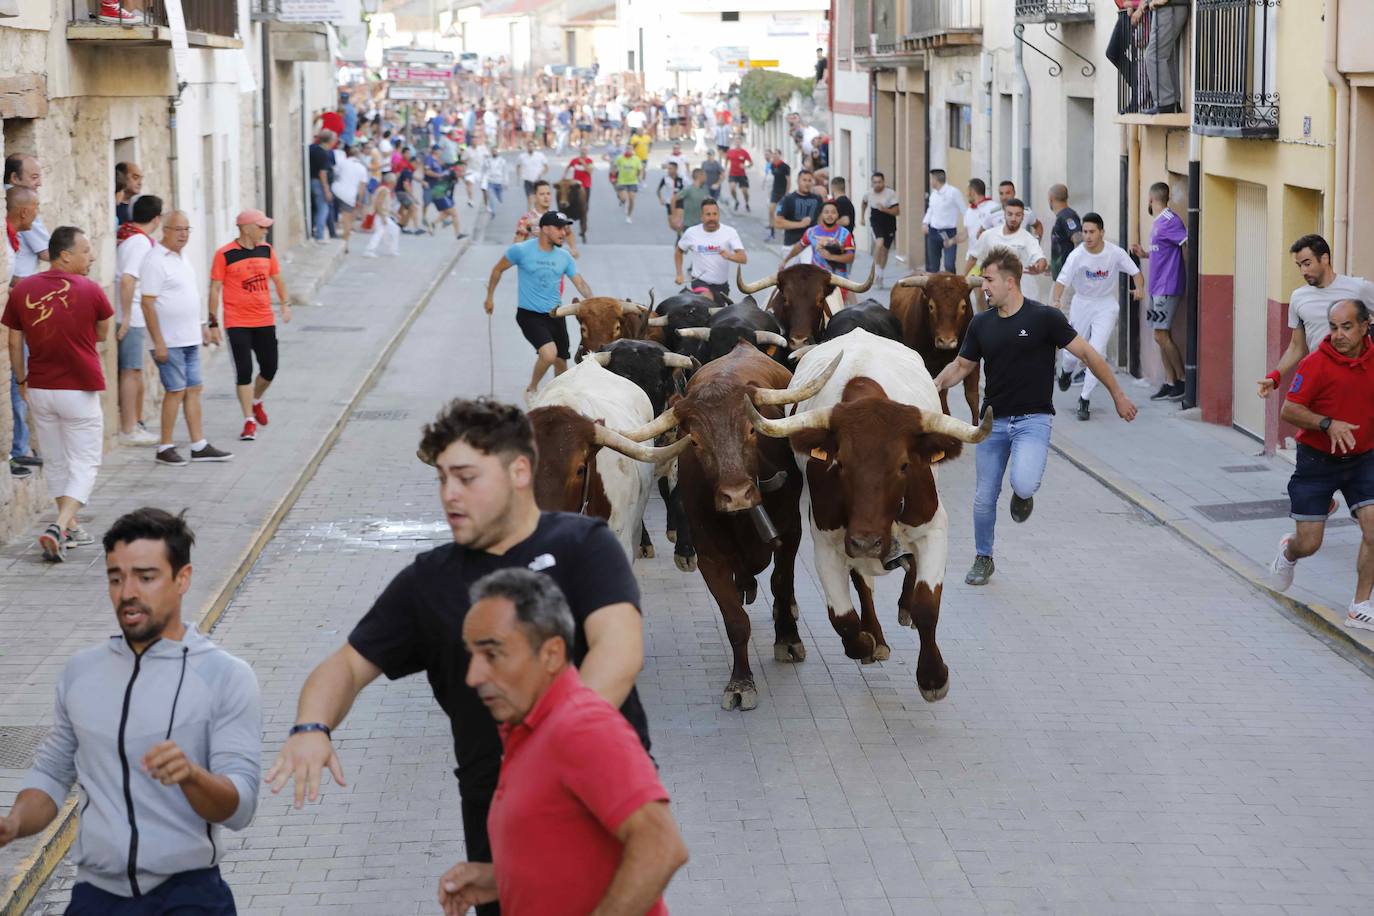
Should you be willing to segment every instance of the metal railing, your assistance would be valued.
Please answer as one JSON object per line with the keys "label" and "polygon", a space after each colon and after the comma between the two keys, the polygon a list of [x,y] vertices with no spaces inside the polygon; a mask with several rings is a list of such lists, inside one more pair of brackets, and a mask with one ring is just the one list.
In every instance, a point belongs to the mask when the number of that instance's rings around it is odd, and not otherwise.
{"label": "metal railing", "polygon": [[1092,20],[1095,16],[1093,0],[1015,0],[1015,18],[1017,22],[1030,23],[1065,21],[1070,22]]}
{"label": "metal railing", "polygon": [[908,37],[928,36],[958,31],[980,30],[982,26],[981,16],[982,0],[908,0]]}
{"label": "metal railing", "polygon": [[1148,9],[1133,23],[1130,12],[1122,11],[1119,15],[1125,26],[1118,24],[1118,34],[1123,27],[1127,39],[1119,46],[1115,38],[1107,51],[1109,59],[1118,69],[1118,113],[1123,114],[1163,114],[1184,112],[1187,90],[1182,64],[1184,59],[1183,44],[1187,36],[1189,5],[1185,0],[1173,0],[1168,5]]}
{"label": "metal railing", "polygon": [[1196,78],[1193,119],[1195,131],[1205,135],[1244,138],[1277,138],[1279,123],[1279,95],[1276,82],[1276,23],[1278,0],[1197,0],[1196,45],[1194,63]]}
{"label": "metal railing", "polygon": [[[229,37],[237,37],[237,0],[181,0],[186,29],[193,32],[200,32]],[[146,0],[142,10],[143,24],[167,27],[169,23],[165,0]],[[99,7],[97,0],[72,0],[70,15],[72,22],[87,22],[97,20]],[[132,4],[126,4],[127,9],[134,10]],[[115,29],[120,26],[111,24]]]}

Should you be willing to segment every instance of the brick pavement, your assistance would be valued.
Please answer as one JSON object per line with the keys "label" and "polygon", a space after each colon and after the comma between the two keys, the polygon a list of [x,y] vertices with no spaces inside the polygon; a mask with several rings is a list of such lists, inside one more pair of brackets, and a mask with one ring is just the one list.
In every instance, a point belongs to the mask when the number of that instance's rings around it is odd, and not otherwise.
{"label": "brick pavement", "polygon": [[[675,916],[738,914],[1331,914],[1367,912],[1374,886],[1367,863],[1374,841],[1374,787],[1362,764],[1374,750],[1374,684],[1207,557],[1058,457],[1052,457],[1034,519],[1020,527],[1001,519],[997,577],[983,590],[961,585],[971,553],[971,455],[952,464],[940,479],[952,524],[952,555],[940,642],[953,676],[949,698],[929,706],[914,689],[915,633],[894,625],[895,580],[877,588],[893,659],[864,668],[846,659],[827,621],[806,543],[797,584],[809,659],[798,666],[772,662],[765,584],[753,609],[760,706],[750,713],[722,712],[717,701],[729,667],[724,629],[699,576],[678,574],[666,550],[635,567],[645,590],[648,659],[640,681],[660,764],[694,858],[668,893]],[[306,671],[336,646],[381,587],[415,552],[445,537],[430,473],[412,457],[417,427],[448,395],[486,391],[486,343],[474,291],[500,249],[478,245],[437,299],[459,307],[426,311],[362,406],[384,418],[350,423],[226,612],[215,638],[253,663],[263,687],[267,760],[276,753]],[[233,838],[225,869],[245,915],[433,913],[436,875],[462,855],[447,725],[419,677],[365,690],[338,738],[349,787],[327,786],[320,805],[294,813],[281,798],[264,797],[253,827]],[[625,245],[650,229],[604,230],[615,206],[602,194],[582,261],[595,289],[614,271],[628,291],[664,280],[666,250]],[[505,311],[497,312],[497,394],[514,398],[523,386],[529,357]],[[66,881],[51,885],[35,912],[60,913]],[[649,529],[662,549],[663,514],[652,501]],[[509,310],[515,290],[506,287],[497,308]]]}

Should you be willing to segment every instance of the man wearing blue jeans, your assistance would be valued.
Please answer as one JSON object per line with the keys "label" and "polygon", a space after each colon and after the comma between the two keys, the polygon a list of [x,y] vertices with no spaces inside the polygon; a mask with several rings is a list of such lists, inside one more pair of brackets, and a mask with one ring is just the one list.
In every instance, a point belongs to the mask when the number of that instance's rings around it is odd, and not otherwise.
{"label": "man wearing blue jeans", "polygon": [[1011,517],[1022,523],[1032,514],[1034,493],[1039,488],[1047,460],[1054,411],[1052,397],[1056,349],[1062,347],[1081,360],[1112,394],[1119,415],[1128,422],[1134,419],[1137,410],[1118,385],[1109,364],[1072,327],[1060,311],[1024,297],[1021,290],[1022,265],[1016,254],[1004,248],[994,248],[982,262],[983,290],[991,307],[973,317],[959,356],[934,379],[938,390],[946,390],[958,384],[983,361],[985,382],[984,410],[991,408],[995,419],[991,436],[977,446],[974,515],[976,558],[964,581],[971,585],[986,585],[994,571],[993,552],[996,510],[1004,475],[1010,465],[1012,490]]}
{"label": "man wearing blue jeans", "polygon": [[332,153],[335,137],[333,132],[327,129],[320,132],[316,141],[309,146],[308,157],[312,198],[312,236],[315,241],[322,242],[331,217],[333,201],[332,191],[334,158]]}
{"label": "man wearing blue jeans", "polygon": [[946,172],[942,169],[933,169],[929,174],[929,200],[922,222],[922,232],[925,237],[926,257],[926,273],[940,272],[942,266],[945,273],[955,271],[958,226],[964,214],[965,202],[962,193],[946,183]]}

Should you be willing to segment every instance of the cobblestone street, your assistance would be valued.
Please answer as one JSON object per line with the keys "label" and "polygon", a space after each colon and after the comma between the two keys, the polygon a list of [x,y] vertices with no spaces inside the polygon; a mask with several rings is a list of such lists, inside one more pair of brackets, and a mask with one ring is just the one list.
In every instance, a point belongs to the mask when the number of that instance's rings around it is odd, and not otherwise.
{"label": "cobblestone street", "polygon": [[[938,637],[953,683],[947,699],[927,705],[915,687],[916,633],[896,626],[897,578],[880,579],[877,600],[893,656],[869,667],[847,660],[830,625],[806,537],[799,556],[797,584],[807,661],[792,665],[773,662],[766,578],[752,609],[759,707],[747,714],[718,708],[730,660],[721,618],[699,575],[677,572],[664,533],[663,504],[654,496],[648,526],[659,556],[635,563],[644,593],[647,663],[639,681],[659,765],[693,858],[667,893],[673,916],[889,914],[1362,914],[1374,899],[1374,775],[1374,681],[1286,617],[1276,604],[1060,457],[1052,456],[1032,519],[1017,526],[1000,510],[996,576],[981,590],[962,584],[972,550],[973,450],[941,470],[940,491],[950,516],[951,552]],[[252,665],[263,689],[265,772],[294,719],[297,693],[310,668],[337,647],[393,574],[421,551],[448,539],[431,470],[414,458],[418,429],[447,397],[487,393],[489,362],[481,293],[519,207],[509,199],[487,238],[477,238],[409,332],[228,606],[213,636]],[[299,812],[265,791],[252,827],[227,839],[224,871],[244,915],[437,913],[436,878],[464,855],[448,725],[422,676],[368,687],[335,737],[349,785],[325,787],[321,802]],[[588,241],[578,263],[594,291],[645,299],[649,287],[671,289],[671,233],[648,198],[628,226],[598,173]],[[525,385],[531,356],[514,323],[515,279],[508,275],[497,294],[495,394],[515,401]],[[747,278],[773,272],[779,246],[763,246],[757,216],[734,220],[751,250]],[[60,914],[73,876],[64,865],[29,912]],[[108,615],[99,568],[79,573],[84,605]],[[1093,422],[1121,425],[1104,407]]]}

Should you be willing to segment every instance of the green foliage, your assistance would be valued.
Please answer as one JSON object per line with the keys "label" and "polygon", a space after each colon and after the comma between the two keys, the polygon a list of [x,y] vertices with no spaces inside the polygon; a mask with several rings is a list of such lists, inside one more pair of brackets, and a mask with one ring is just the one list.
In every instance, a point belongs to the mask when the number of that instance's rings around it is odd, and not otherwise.
{"label": "green foliage", "polygon": [[813,79],[796,77],[782,72],[761,69],[748,71],[740,80],[739,89],[740,110],[752,123],[761,124],[769,119],[779,108],[788,103],[794,93],[800,93],[804,96],[810,95],[813,88]]}

